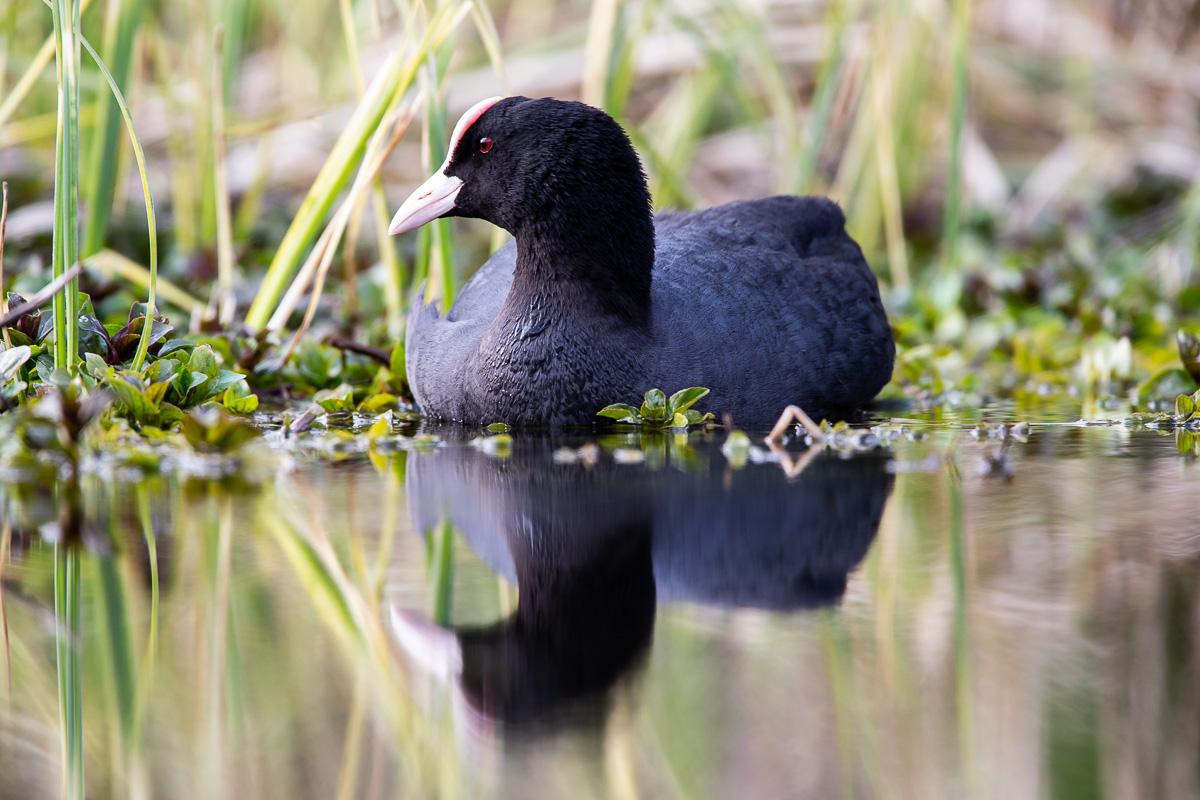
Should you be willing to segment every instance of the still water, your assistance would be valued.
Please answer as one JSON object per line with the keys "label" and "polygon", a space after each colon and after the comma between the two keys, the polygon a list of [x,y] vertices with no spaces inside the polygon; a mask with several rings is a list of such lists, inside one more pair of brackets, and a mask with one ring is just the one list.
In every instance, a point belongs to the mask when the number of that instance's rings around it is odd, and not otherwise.
{"label": "still water", "polygon": [[[93,473],[76,487],[11,482],[0,486],[6,523],[0,549],[5,644],[0,703],[0,798],[54,798],[63,792],[65,763],[80,768],[90,798],[543,798],[1195,798],[1200,790],[1200,465],[1169,436],[1106,425],[1074,426],[1075,410],[1034,415],[1027,438],[973,433],[975,416],[894,421],[917,433],[870,452],[817,453],[792,442],[782,454],[758,447],[736,465],[722,451],[724,433],[559,438],[515,434],[510,453],[471,445],[456,429],[427,430],[441,441],[371,449],[314,436],[297,448],[264,442],[242,477],[217,480],[170,475],[129,483],[121,471]],[[75,574],[78,593],[62,594],[63,576]],[[984,416],[1013,420],[1003,407]]]}

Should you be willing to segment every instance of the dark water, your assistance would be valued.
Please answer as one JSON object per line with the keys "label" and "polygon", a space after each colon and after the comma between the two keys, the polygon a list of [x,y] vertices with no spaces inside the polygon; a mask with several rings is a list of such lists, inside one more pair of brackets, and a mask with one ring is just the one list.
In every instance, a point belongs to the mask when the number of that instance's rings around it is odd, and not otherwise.
{"label": "dark water", "polygon": [[[343,441],[313,439],[305,449],[254,457],[246,478],[215,481],[173,475],[126,484],[119,473],[85,478],[74,493],[49,483],[3,485],[6,532],[3,574],[8,686],[0,703],[0,799],[59,796],[64,759],[82,760],[88,797],[307,798],[478,797],[880,798],[1197,797],[1200,780],[1200,467],[1167,436],[1115,426],[1071,426],[1080,409],[1041,411],[1026,441],[974,435],[976,421],[1014,419],[1014,408],[1002,406],[903,422],[925,437],[862,453],[811,453],[793,442],[782,455],[759,447],[738,467],[721,450],[725,434],[583,437],[515,436],[510,453],[490,453],[453,429],[432,430],[442,443],[364,452]],[[71,535],[81,540],[77,635],[53,593]],[[60,720],[58,664],[78,644],[80,705]],[[73,721],[82,727],[82,751],[62,744]]]}

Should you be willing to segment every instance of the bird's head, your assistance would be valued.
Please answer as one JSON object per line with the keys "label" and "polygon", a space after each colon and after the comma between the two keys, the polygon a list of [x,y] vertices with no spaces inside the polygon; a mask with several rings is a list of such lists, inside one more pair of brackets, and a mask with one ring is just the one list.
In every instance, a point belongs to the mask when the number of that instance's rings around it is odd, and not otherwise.
{"label": "bird's head", "polygon": [[484,99],[467,110],[455,125],[445,162],[399,208],[388,231],[394,234],[414,229],[436,218],[454,216],[483,218],[518,236],[531,224],[564,228],[564,232],[585,232],[596,223],[620,225],[631,216],[650,222],[650,201],[644,174],[630,140],[618,123],[603,111],[584,104],[547,98],[535,99],[516,97]]}

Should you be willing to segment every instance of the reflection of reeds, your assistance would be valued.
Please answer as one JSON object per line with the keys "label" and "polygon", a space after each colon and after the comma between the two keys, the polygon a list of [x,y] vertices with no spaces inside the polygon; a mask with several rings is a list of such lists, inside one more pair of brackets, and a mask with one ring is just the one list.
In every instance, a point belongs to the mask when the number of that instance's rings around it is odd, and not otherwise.
{"label": "reflection of reeds", "polygon": [[84,800],[83,703],[81,652],[82,645],[81,606],[81,549],[75,541],[55,544],[54,599],[56,625],[55,630],[58,682],[59,726],[61,740],[62,796],[67,800]]}
{"label": "reflection of reeds", "polygon": [[[1195,793],[1200,731],[1200,621],[1196,476],[1171,453],[1157,461],[1106,457],[1146,445],[1140,434],[1065,429],[1011,450],[1018,471],[1011,483],[985,481],[972,469],[986,444],[961,440],[951,454],[962,475],[942,470],[900,474],[877,539],[837,609],[787,615],[691,606],[662,606],[648,664],[617,687],[604,735],[549,741],[500,755],[455,700],[456,687],[435,685],[392,648],[382,607],[431,610],[454,624],[495,621],[504,615],[493,575],[447,525],[425,538],[406,523],[403,462],[373,454],[374,469],[317,466],[286,474],[255,496],[163,477],[137,489],[84,477],[81,487],[84,543],[101,551],[31,546],[29,536],[3,537],[18,555],[1,563],[14,693],[0,708],[0,766],[4,786],[31,798],[55,796],[60,764],[87,764],[88,796],[251,796],[272,798],[505,795],[571,785],[578,796],[806,796],[900,798],[1081,796],[1126,790],[1134,797],[1188,798]],[[57,520],[53,493],[5,484],[2,509],[17,533]],[[55,652],[63,676],[64,719],[58,728]],[[896,459],[920,462],[925,445],[904,445]],[[71,750],[59,761],[56,730]]]}

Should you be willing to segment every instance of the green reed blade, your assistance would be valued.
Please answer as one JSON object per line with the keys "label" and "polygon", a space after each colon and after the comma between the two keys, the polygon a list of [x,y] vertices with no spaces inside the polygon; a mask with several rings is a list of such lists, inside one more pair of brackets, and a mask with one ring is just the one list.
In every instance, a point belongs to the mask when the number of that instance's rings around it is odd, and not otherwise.
{"label": "green reed blade", "polygon": [[[48,36],[29,64],[25,71],[0,103],[0,129],[4,128],[9,118],[28,96],[56,53],[57,28],[56,32]],[[80,13],[86,12],[91,4],[92,0],[82,0]],[[49,6],[49,0],[43,0]]]}
{"label": "green reed blade", "polygon": [[27,68],[0,104],[0,128],[3,128],[11,116],[29,94],[55,55],[55,38],[52,34],[46,40]]}
{"label": "green reed blade", "polygon": [[224,328],[232,323],[235,309],[234,286],[234,258],[232,219],[226,164],[225,97],[224,57],[225,28],[219,25],[214,33],[214,54],[212,59],[213,69],[211,84],[212,166],[217,254],[218,286],[216,291],[218,311],[217,319]]}
{"label": "green reed blade", "polygon": [[[150,189],[146,159],[127,104],[116,82],[107,67],[89,42],[81,36],[80,41],[92,57],[103,75],[111,90],[121,112],[132,144],[141,179],[147,216],[150,257],[147,306],[147,318],[152,319],[154,315],[156,299],[158,258],[157,245],[157,232],[153,201]],[[152,325],[147,323],[143,328],[131,368],[136,372],[141,370],[147,357]],[[77,311],[74,318],[77,323],[78,315]]]}
{"label": "green reed blade", "polygon": [[591,4],[585,47],[584,68],[581,92],[583,102],[598,107],[604,107],[612,68],[612,60],[617,38],[617,27],[619,23],[620,5],[616,0],[597,0]]}
{"label": "green reed blade", "polygon": [[966,113],[968,101],[968,53],[971,0],[954,0],[953,13],[952,51],[953,55],[950,115],[950,157],[948,168],[942,236],[942,270],[944,274],[955,274],[959,269],[960,220],[962,196],[962,163]]}
{"label": "green reed blade", "polygon": [[393,237],[388,235],[387,230],[390,217],[382,181],[378,179],[373,183],[372,196],[372,204],[379,254],[384,270],[384,299],[387,312],[387,326],[388,334],[391,339],[398,339],[403,333],[405,316],[404,299],[405,268],[397,253]]}
{"label": "green reed blade", "polygon": [[804,132],[802,154],[798,162],[798,170],[792,182],[792,191],[802,193],[811,191],[832,113],[833,102],[846,65],[846,38],[850,23],[858,17],[861,0],[849,0],[849,2],[830,4],[831,27],[829,39],[829,50],[819,69],[817,82],[808,116],[808,123]]}
{"label": "green reed blade", "polygon": [[301,205],[276,253],[260,288],[246,315],[246,327],[256,331],[265,327],[292,276],[301,264],[305,252],[319,234],[324,219],[337,197],[349,183],[368,142],[393,99],[409,90],[419,67],[429,53],[434,52],[470,10],[470,4],[462,1],[446,4],[434,14],[419,42],[409,50],[394,50],[370,84]]}
{"label": "green reed blade", "polygon": [[[80,253],[85,257],[94,254],[103,248],[110,217],[119,161],[121,120],[114,112],[111,94],[100,90],[95,101],[95,120],[83,183],[83,196],[87,207]],[[144,0],[109,0],[106,12],[103,46],[116,85],[122,89],[127,86],[132,68],[134,49],[133,44],[142,16]]]}
{"label": "green reed blade", "polygon": [[[51,4],[55,34],[58,96],[58,122],[56,140],[52,274],[57,278],[79,261],[78,201],[79,185],[78,157],[79,55],[79,0],[54,0]],[[72,279],[64,292],[55,295],[53,301],[55,340],[54,355],[56,368],[64,368],[75,364],[78,359],[78,280]]]}
{"label": "green reed blade", "polygon": [[[447,110],[443,93],[439,91],[444,68],[444,60],[438,58],[436,52],[430,52],[428,59],[428,74],[431,101],[425,107],[427,158],[432,170],[446,158],[448,130]],[[454,300],[455,284],[453,260],[453,244],[449,219],[436,219],[430,225],[430,269],[435,266],[440,282],[440,294],[443,309],[449,309]]]}

